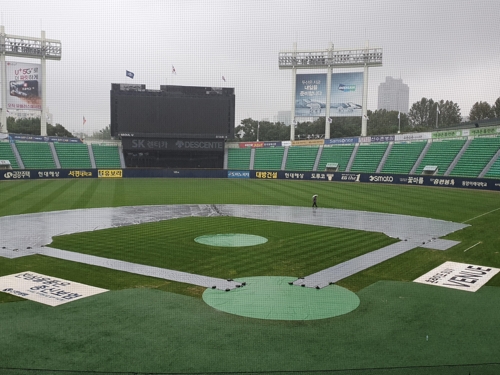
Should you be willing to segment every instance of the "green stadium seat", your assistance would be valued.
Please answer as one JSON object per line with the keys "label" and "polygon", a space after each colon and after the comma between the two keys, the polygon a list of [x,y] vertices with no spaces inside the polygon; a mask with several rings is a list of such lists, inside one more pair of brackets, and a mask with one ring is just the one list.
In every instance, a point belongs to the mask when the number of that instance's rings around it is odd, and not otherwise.
{"label": "green stadium seat", "polygon": [[78,168],[93,168],[91,163],[87,145],[82,143],[73,144],[69,143],[54,143],[55,148],[57,153],[61,168],[65,169]]}
{"label": "green stadium seat", "polygon": [[13,151],[12,150],[11,144],[7,142],[0,142],[0,160],[7,160],[10,162],[12,169],[19,169],[19,166],[17,160]]}
{"label": "green stadium seat", "polygon": [[252,148],[230,148],[226,151],[228,151],[228,160],[227,169],[239,169],[248,170],[250,167],[251,152]]}
{"label": "green stadium seat", "polygon": [[367,144],[360,144],[357,151],[352,167],[350,169],[351,172],[356,172],[375,173],[388,147],[388,143],[371,143]]}
{"label": "green stadium seat", "polygon": [[284,152],[284,147],[278,146],[280,147],[260,148],[255,148],[254,165],[254,170],[281,170]]}
{"label": "green stadium seat", "polygon": [[92,150],[94,157],[96,168],[121,168],[120,156],[120,152],[118,146],[96,144],[92,144]]}
{"label": "green stadium seat", "polygon": [[318,153],[319,147],[289,147],[288,152],[285,169],[292,171],[313,171],[315,161]]}
{"label": "green stadium seat", "polygon": [[442,175],[446,172],[448,168],[462,148],[466,141],[465,139],[458,139],[456,140],[451,140],[433,141],[428,149],[426,154],[418,166],[416,170],[415,174],[422,174],[424,167],[430,165],[438,167],[437,175]]}
{"label": "green stadium seat", "polygon": [[19,153],[24,165],[25,169],[55,169],[56,165],[49,144],[44,142],[16,142],[16,147]]}
{"label": "green stadium seat", "polygon": [[470,177],[478,177],[485,167],[500,148],[500,137],[494,138],[477,138],[473,139],[449,175],[455,176]]}
{"label": "green stadium seat", "polygon": [[338,171],[345,171],[352,154],[354,148],[354,144],[348,144],[344,145],[340,145],[328,146],[323,147],[323,149],[317,171],[324,171],[327,163],[338,163]]}
{"label": "green stadium seat", "polygon": [[386,160],[382,169],[381,173],[392,173],[409,174],[422,152],[427,142],[423,141],[417,141],[419,142],[403,143],[394,143]]}

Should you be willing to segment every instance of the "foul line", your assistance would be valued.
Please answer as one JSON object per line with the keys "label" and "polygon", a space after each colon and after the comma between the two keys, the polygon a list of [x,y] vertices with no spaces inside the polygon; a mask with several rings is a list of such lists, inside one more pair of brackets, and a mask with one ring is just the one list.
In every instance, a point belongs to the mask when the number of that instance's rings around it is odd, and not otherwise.
{"label": "foul line", "polygon": [[465,223],[467,222],[483,216],[498,210],[500,210],[500,206],[499,208],[497,208],[488,212],[482,214],[467,220],[466,220],[461,223]]}
{"label": "foul line", "polygon": [[465,252],[481,243],[482,243],[480,240],[479,242],[471,246],[465,250],[463,251]]}

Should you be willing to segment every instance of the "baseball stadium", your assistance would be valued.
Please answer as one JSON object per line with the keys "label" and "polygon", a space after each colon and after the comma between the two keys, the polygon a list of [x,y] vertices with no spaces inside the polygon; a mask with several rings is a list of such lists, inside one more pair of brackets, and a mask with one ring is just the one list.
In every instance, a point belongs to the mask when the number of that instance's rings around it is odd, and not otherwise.
{"label": "baseball stadium", "polygon": [[[500,124],[431,132],[312,140],[229,142],[234,133],[235,90],[200,87],[164,86],[152,91],[141,85],[111,84],[111,130],[115,142],[84,142],[80,139],[5,133],[0,140],[0,329],[0,373],[9,375],[102,374],[319,374],[351,375],[500,374],[500,233]],[[208,109],[193,114],[191,103]],[[190,126],[203,121],[205,127]]]}

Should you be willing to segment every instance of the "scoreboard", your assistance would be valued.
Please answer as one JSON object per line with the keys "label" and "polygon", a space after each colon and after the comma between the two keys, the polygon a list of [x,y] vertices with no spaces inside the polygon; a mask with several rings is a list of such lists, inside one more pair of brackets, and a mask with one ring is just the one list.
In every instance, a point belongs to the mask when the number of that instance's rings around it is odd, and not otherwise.
{"label": "scoreboard", "polygon": [[144,85],[112,84],[111,95],[111,122],[110,127],[112,136],[129,137],[154,137],[172,138],[176,137],[204,139],[225,139],[234,137],[235,105],[234,88],[226,88],[162,85],[159,90],[147,90]]}

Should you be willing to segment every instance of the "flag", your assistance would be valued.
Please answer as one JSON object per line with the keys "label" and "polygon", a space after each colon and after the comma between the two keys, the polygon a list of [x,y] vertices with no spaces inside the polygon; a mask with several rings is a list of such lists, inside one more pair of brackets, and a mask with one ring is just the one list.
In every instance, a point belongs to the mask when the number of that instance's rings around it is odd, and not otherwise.
{"label": "flag", "polygon": [[83,125],[85,125],[86,121],[85,116],[83,116]]}
{"label": "flag", "polygon": [[225,83],[226,81],[226,80],[224,76],[222,76],[222,79]]}
{"label": "flag", "polygon": [[130,71],[126,70],[126,76],[132,79],[134,78],[134,73]]}
{"label": "flag", "polygon": [[175,74],[176,76],[176,71],[174,66],[172,66],[172,74]]}
{"label": "flag", "polygon": [[363,117],[364,119],[369,120],[369,117],[367,115],[363,115]]}
{"label": "flag", "polygon": [[438,106],[437,109],[437,114],[440,114],[440,110]]}
{"label": "flag", "polygon": [[398,119],[400,119],[400,112],[398,112]]}
{"label": "flag", "polygon": [[328,117],[328,122],[331,123],[332,123],[332,118],[330,117]]}

